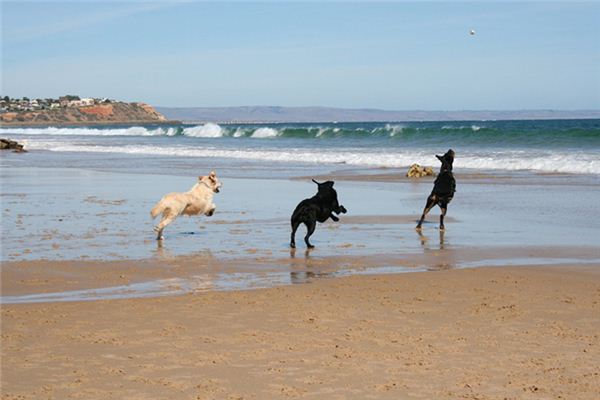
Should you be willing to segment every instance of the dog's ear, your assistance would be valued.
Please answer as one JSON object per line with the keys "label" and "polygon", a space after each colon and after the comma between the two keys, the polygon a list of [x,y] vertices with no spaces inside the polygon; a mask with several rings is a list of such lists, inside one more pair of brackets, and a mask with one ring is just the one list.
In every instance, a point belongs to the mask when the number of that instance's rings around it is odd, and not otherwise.
{"label": "dog's ear", "polygon": [[200,176],[199,175],[198,180],[201,181],[205,178],[207,177],[205,176]]}
{"label": "dog's ear", "polygon": [[322,184],[318,182],[314,179],[311,180],[316,184],[320,186]]}
{"label": "dog's ear", "polygon": [[440,162],[444,162],[444,157],[442,156],[436,155],[436,157]]}
{"label": "dog's ear", "polygon": [[214,183],[216,182],[216,174],[214,170],[212,171],[211,171],[208,177],[209,180]]}

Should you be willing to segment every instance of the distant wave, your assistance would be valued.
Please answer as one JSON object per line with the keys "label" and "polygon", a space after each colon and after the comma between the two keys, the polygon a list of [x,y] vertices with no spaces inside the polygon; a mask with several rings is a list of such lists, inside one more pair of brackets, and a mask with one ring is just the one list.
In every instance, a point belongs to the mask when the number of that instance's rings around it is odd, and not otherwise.
{"label": "distant wave", "polygon": [[[411,127],[398,124],[387,124],[370,128],[358,127],[312,126],[280,126],[276,127],[254,126],[239,126],[235,127],[223,126],[212,123],[205,124],[189,127],[180,126],[174,127],[144,127],[140,126],[125,128],[102,128],[84,127],[80,128],[66,127],[59,128],[55,127],[41,128],[0,128],[0,134],[34,135],[73,136],[181,136],[204,138],[216,138],[227,137],[238,138],[242,137],[261,138],[287,137],[304,138],[351,137],[393,137],[403,134],[407,135],[419,133],[425,134],[430,133],[441,133],[439,128],[427,128]],[[443,126],[444,133],[450,130],[459,131],[478,131],[480,127]]]}
{"label": "distant wave", "polygon": [[223,137],[226,131],[220,126],[216,124],[208,123],[204,125],[195,126],[188,128],[184,128],[179,130],[179,134],[183,134],[184,136],[195,137],[212,138]]}
{"label": "distant wave", "polygon": [[7,135],[38,135],[61,136],[175,136],[181,133],[180,127],[169,127],[149,128],[138,126],[124,128],[113,128],[107,129],[83,127],[60,127],[32,128],[0,128],[0,134]]}
{"label": "distant wave", "polygon": [[[406,167],[415,162],[424,165],[432,165],[437,169],[437,164],[433,158],[430,150],[417,150],[381,149],[377,151],[366,151],[360,148],[349,148],[337,150],[323,150],[299,148],[245,149],[231,149],[183,146],[162,146],[140,145],[104,146],[40,141],[31,143],[30,149],[63,152],[113,153],[178,157],[222,158],[290,163],[345,164],[359,166],[399,168]],[[487,152],[481,156],[479,152],[462,152],[455,162],[455,168],[465,168],[497,170],[530,170],[544,172],[556,172],[586,174],[600,174],[600,159],[595,151],[583,152],[530,151],[517,150],[513,151]]]}
{"label": "distant wave", "polygon": [[205,139],[216,138],[248,138],[261,139],[284,138],[317,139],[337,138],[368,139],[391,139],[401,141],[440,140],[453,140],[466,144],[472,143],[527,144],[540,144],[544,145],[555,142],[565,143],[579,139],[593,140],[600,144],[600,127],[582,128],[573,127],[566,129],[540,127],[532,128],[528,127],[494,126],[483,124],[433,124],[419,126],[404,124],[331,124],[313,125],[297,124],[265,126],[257,125],[248,125],[236,126],[207,123],[195,126],[151,127],[140,126],[124,128],[105,127],[101,128],[92,127],[7,128],[0,128],[0,135],[84,136],[88,137],[99,136],[180,137],[201,138]]}

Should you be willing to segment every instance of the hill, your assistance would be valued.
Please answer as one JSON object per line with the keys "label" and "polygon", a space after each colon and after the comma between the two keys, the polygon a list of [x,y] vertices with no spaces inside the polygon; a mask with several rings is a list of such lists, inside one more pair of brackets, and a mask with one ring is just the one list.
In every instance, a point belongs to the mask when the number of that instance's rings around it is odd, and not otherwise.
{"label": "hill", "polygon": [[0,126],[6,126],[52,125],[78,125],[99,124],[168,123],[169,121],[162,114],[158,112],[151,106],[144,103],[135,103],[112,102],[87,106],[71,107],[66,107],[57,109],[13,112],[7,112],[0,114]]}

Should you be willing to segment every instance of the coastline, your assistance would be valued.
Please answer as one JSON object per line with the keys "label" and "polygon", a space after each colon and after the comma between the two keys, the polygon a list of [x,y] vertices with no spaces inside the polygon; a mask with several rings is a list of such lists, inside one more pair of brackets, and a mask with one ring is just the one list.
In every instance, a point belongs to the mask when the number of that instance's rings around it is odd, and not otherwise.
{"label": "coastline", "polygon": [[598,267],[534,267],[484,268],[379,276],[354,276],[299,285],[249,291],[199,293],[172,297],[81,302],[2,305],[2,385],[4,398],[62,398],[82,396],[88,399],[133,398],[162,398],[265,399],[272,398],[415,399],[506,398],[510,399],[559,398],[597,399],[600,395],[599,378],[600,337],[597,332],[597,318],[600,307],[600,275]]}
{"label": "coastline", "polygon": [[183,123],[181,121],[173,120],[124,120],[120,121],[92,121],[72,122],[50,123],[46,121],[34,122],[29,121],[27,122],[0,122],[0,128],[27,128],[56,127],[72,127],[95,126],[118,126],[122,125],[127,126],[132,125],[178,125]]}

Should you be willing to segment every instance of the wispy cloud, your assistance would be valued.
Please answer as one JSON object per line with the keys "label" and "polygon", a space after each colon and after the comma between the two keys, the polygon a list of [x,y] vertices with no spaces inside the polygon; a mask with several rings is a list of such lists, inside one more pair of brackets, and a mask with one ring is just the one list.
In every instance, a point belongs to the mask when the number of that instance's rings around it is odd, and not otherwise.
{"label": "wispy cloud", "polygon": [[[143,13],[152,12],[189,3],[189,1],[167,1],[150,3],[146,2],[128,1],[130,2],[116,2],[94,3],[95,4],[111,5],[107,9],[93,12],[89,9],[77,16],[69,15],[59,19],[49,20],[43,23],[36,21],[36,24],[14,26],[7,24],[5,19],[10,18],[10,13],[6,7],[10,8],[11,2],[4,2],[4,9],[2,18],[4,27],[2,32],[3,40],[16,43],[34,40],[41,38],[72,31],[76,31],[90,26],[97,25]],[[34,8],[36,4],[51,5],[55,1],[48,1],[46,2],[31,2],[28,4]],[[88,1],[73,1],[69,3],[77,5],[93,3]]]}

